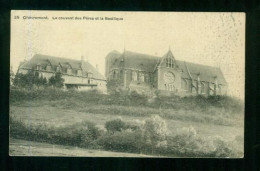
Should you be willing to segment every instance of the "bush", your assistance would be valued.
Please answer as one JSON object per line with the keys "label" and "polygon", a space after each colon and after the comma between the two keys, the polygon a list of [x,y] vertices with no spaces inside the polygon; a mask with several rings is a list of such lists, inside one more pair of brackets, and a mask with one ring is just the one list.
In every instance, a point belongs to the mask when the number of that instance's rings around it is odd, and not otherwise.
{"label": "bush", "polygon": [[117,131],[123,131],[121,130],[125,129],[125,123],[120,119],[116,119],[114,120],[108,121],[105,123],[105,127],[107,130],[108,131],[112,133],[116,132]]}
{"label": "bush", "polygon": [[157,115],[149,119],[145,120],[144,129],[144,141],[145,141],[147,145],[152,147],[152,153],[153,155],[153,150],[154,148],[164,143],[161,142],[165,142],[167,134],[167,126],[165,121]]}
{"label": "bush", "polygon": [[57,87],[58,88],[62,88],[64,84],[64,78],[63,80],[62,75],[60,72],[56,72],[54,76],[50,77],[48,82],[50,86]]}
{"label": "bush", "polygon": [[190,128],[183,128],[176,131],[175,134],[170,137],[167,137],[167,142],[168,142],[166,150],[158,149],[163,153],[172,155],[173,154],[181,156],[190,157],[238,157],[242,153],[237,149],[233,149],[232,146],[231,142],[225,141],[222,137],[218,136],[212,136],[205,138],[198,136],[196,130],[192,127],[188,127]]}
{"label": "bush", "polygon": [[32,125],[34,124],[27,124],[13,117],[10,117],[10,136],[15,138],[24,139],[28,139],[34,141],[46,142],[64,145],[68,145],[86,147],[90,145],[93,141],[97,139],[102,135],[102,131],[97,128],[93,123],[89,122],[83,122],[75,124],[68,126],[58,127],[48,126],[44,124]]}
{"label": "bush", "polygon": [[227,141],[219,136],[213,136],[205,138],[199,136],[196,130],[192,127],[177,129],[171,136],[167,135],[167,127],[164,120],[157,116],[148,119],[144,122],[138,121],[131,123],[126,123],[118,119],[106,122],[113,126],[107,129],[111,131],[102,131],[96,127],[92,122],[84,122],[60,127],[48,126],[44,124],[37,124],[37,125],[25,123],[11,115],[10,120],[10,137],[33,141],[46,142],[50,143],[75,146],[115,151],[140,153],[169,156],[198,157],[239,157],[243,156],[243,136],[238,136],[232,141]]}
{"label": "bush", "polygon": [[140,137],[142,136],[141,132],[135,131],[129,131],[125,130],[120,132],[116,132],[113,134],[107,134],[101,137],[96,141],[94,142],[101,146],[106,150],[118,151],[125,152],[136,152],[140,153],[142,150],[145,144],[144,143]]}

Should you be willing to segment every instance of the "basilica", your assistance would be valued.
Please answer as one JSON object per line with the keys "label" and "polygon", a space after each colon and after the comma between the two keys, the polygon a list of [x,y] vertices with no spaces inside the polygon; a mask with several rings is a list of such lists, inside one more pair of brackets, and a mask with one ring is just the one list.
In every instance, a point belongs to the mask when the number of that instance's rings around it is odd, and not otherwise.
{"label": "basilica", "polygon": [[170,48],[163,56],[155,56],[128,51],[121,53],[114,51],[110,52],[106,57],[106,67],[105,74],[108,81],[116,80],[121,82],[122,88],[136,91],[136,92],[149,94],[158,91],[165,94],[188,95],[197,95],[199,94],[208,96],[209,95],[225,95],[227,92],[227,83],[220,68],[183,61],[176,60]]}

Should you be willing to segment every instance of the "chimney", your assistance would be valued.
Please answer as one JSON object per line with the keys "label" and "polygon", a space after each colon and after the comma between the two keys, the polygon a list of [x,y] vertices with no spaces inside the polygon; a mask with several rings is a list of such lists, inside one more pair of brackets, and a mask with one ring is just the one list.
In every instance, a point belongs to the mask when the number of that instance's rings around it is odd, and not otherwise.
{"label": "chimney", "polygon": [[98,64],[96,64],[96,70],[99,71]]}
{"label": "chimney", "polygon": [[81,62],[84,62],[85,60],[84,56],[81,56]]}

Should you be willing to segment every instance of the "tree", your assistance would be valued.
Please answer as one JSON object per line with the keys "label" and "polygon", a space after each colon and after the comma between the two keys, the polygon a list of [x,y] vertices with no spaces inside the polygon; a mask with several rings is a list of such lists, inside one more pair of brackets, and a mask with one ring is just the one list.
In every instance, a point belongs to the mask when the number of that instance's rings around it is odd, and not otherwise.
{"label": "tree", "polygon": [[16,74],[13,82],[13,85],[18,87],[25,88],[33,88],[35,85],[38,89],[41,86],[46,86],[47,84],[47,80],[45,77],[44,79],[42,75],[40,76],[39,77],[40,73],[38,72],[30,71],[25,74],[19,73]]}
{"label": "tree", "polygon": [[55,75],[49,78],[49,85],[54,87],[61,88],[63,87],[64,83],[64,79],[62,78],[62,74],[58,72],[56,73],[55,74]]}
{"label": "tree", "polygon": [[121,88],[123,84],[122,81],[118,80],[108,80],[107,83],[107,89],[109,93],[114,94],[119,94],[120,92],[120,88]]}
{"label": "tree", "polygon": [[166,123],[162,118],[157,115],[149,119],[145,120],[144,129],[144,139],[145,139],[147,144],[152,146],[152,154],[154,150],[154,147],[158,146],[166,142],[167,131],[167,127]]}

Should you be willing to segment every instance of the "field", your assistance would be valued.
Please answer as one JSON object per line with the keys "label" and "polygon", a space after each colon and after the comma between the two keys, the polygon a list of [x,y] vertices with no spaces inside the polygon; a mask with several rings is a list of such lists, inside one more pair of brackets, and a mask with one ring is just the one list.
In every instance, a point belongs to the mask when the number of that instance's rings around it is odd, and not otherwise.
{"label": "field", "polygon": [[[111,102],[111,97],[103,97],[101,102],[98,97],[98,103],[93,97],[93,101],[86,100],[75,93],[71,96],[67,97],[61,97],[72,92],[59,92],[62,96],[56,96],[56,99],[52,99],[52,96],[43,97],[38,94],[30,96],[25,100],[13,100],[10,104],[10,117],[13,119],[26,125],[25,129],[41,127],[39,130],[49,129],[68,129],[74,125],[79,125],[85,122],[92,122],[99,130],[103,131],[104,137],[107,137],[107,131],[105,126],[107,122],[118,119],[130,125],[143,124],[150,118],[155,115],[160,117],[166,123],[168,147],[171,143],[174,148],[170,154],[168,152],[160,152],[166,149],[156,146],[157,152],[152,151],[144,151],[147,156],[151,156],[192,157],[196,157],[197,153],[199,157],[207,156],[212,157],[243,157],[243,137],[244,132],[243,119],[243,113],[233,107],[221,107],[214,105],[208,105],[208,107],[204,107],[209,101],[196,108],[192,107],[197,100],[185,99],[189,101],[188,107],[180,107],[186,102],[178,102],[184,99],[173,98],[175,107],[169,106],[160,107],[150,104],[158,102],[150,102],[146,99],[144,100],[139,96],[130,97],[130,104],[126,99],[128,105],[125,105],[124,101],[120,100],[121,104]],[[93,154],[93,156],[110,156],[109,152],[105,153],[104,151],[113,151],[118,152],[114,156],[128,156],[143,157],[138,150],[116,149],[113,147],[101,146],[98,147],[88,146],[77,147],[77,151],[83,151],[75,153],[79,156],[88,156]],[[49,149],[53,146],[51,142],[46,140],[45,144],[34,144],[37,142],[31,142],[35,147],[36,151],[34,155],[44,156],[49,155],[63,156],[70,155],[76,145],[72,145],[71,148],[66,148],[59,142],[60,145],[55,145],[55,149],[51,154],[46,150],[39,150],[45,147]],[[21,144],[27,142],[31,141],[30,135],[24,137],[17,134],[11,135],[10,150],[11,155],[31,155],[20,148]],[[189,138],[170,141],[170,138],[185,137]],[[131,101],[132,100],[136,102],[137,100],[131,98],[138,98],[142,103],[139,105]],[[190,141],[189,144],[183,142],[179,142],[179,140],[186,141]],[[233,154],[224,154],[225,151],[229,151]],[[105,98],[113,104],[107,104]],[[169,98],[160,97],[162,101]],[[116,136],[109,134],[112,139]],[[87,150],[94,150],[88,154]],[[185,143],[182,148],[178,146]],[[33,141],[38,141],[38,139],[33,138]],[[90,96],[93,94],[86,94],[85,95]],[[176,109],[176,105],[181,106]],[[44,140],[39,139],[40,143]],[[184,149],[184,152],[178,152]],[[177,148],[174,143],[178,144]],[[195,131],[195,136],[192,135]],[[85,99],[92,99],[90,97]]]}

